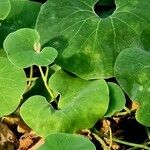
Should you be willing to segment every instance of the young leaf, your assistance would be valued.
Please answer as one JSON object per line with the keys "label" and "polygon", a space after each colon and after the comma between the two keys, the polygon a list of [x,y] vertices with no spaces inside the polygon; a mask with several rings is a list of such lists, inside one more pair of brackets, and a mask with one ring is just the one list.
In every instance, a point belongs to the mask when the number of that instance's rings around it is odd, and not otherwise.
{"label": "young leaf", "polygon": [[50,64],[54,61],[57,56],[57,52],[54,48],[50,47],[46,47],[41,50],[41,46],[39,42],[40,38],[38,33],[37,31],[33,29],[23,28],[24,29],[20,29],[14,32],[9,34],[6,38],[4,42],[4,49],[7,53],[8,57],[12,63],[19,67],[25,68],[31,66],[31,65],[35,65],[46,66]]}
{"label": "young leaf", "polygon": [[1,0],[0,3],[0,20],[4,20],[8,15],[11,9],[11,5],[9,0]]}
{"label": "young leaf", "polygon": [[85,128],[89,128],[93,126],[99,118],[103,117],[107,110],[109,101],[109,93],[107,85],[104,80],[100,80],[88,81],[75,77],[70,76],[62,71],[58,71],[51,77],[49,83],[51,88],[55,90],[61,94],[61,97],[58,103],[58,108],[57,110],[52,107],[52,105],[47,102],[44,97],[38,96],[34,96],[30,98],[25,102],[21,108],[21,115],[24,121],[36,132],[41,135],[46,136],[52,132],[74,132]]}
{"label": "young leaf", "polygon": [[26,80],[25,75],[22,69],[20,69],[10,63],[8,59],[4,57],[0,57],[0,117],[7,115],[11,113],[16,109],[19,104],[20,100],[25,88],[26,84]]}
{"label": "young leaf", "polygon": [[127,93],[132,100],[137,102],[139,105],[136,115],[137,120],[142,124],[148,126],[150,126],[150,100],[149,102],[150,98],[150,53],[143,50],[134,48],[129,48],[131,49],[127,49],[121,52],[118,57],[115,64],[115,74],[118,81],[121,86]]}
{"label": "young leaf", "polygon": [[[1,22],[0,31],[0,48],[3,48],[3,42],[7,35],[12,32],[16,31],[17,29],[24,28],[34,28],[37,16],[39,12],[41,4],[40,3],[36,3],[32,1],[18,0],[12,0],[10,1],[11,5],[11,9],[9,14],[6,19]],[[30,14],[30,18],[29,16]]]}
{"label": "young leaf", "polygon": [[109,106],[107,111],[105,115],[105,117],[109,117],[113,115],[115,112],[119,112],[120,111],[124,108],[126,101],[123,91],[121,89],[117,84],[109,82],[108,85],[109,89],[109,93],[110,97]]}
{"label": "young leaf", "polygon": [[[114,75],[113,71],[115,60],[118,54],[122,49],[130,47],[134,45],[139,46],[139,42],[138,38],[143,28],[150,23],[149,11],[150,9],[149,0],[142,1],[140,0],[122,0],[116,0],[114,6],[117,9],[111,14],[113,15],[107,16],[108,12],[101,12],[106,18],[99,17],[95,10],[96,3],[99,2],[100,12],[103,8],[102,4],[106,1],[90,0],[78,0],[74,1],[68,0],[62,0],[61,2],[58,0],[49,0],[42,6],[37,20],[36,29],[38,30],[41,37],[41,41],[42,45],[46,43],[56,48],[59,52],[59,56],[56,62],[60,66],[81,77],[87,79],[91,79],[108,78]],[[112,5],[113,0],[109,0],[107,5]]]}
{"label": "young leaf", "polygon": [[49,150],[47,149],[54,150],[96,150],[95,145],[94,147],[94,143],[93,145],[92,142],[85,137],[78,135],[74,135],[63,133],[57,133],[53,134],[50,134],[50,135],[46,137],[46,141],[45,141],[44,145],[43,145],[37,150]]}

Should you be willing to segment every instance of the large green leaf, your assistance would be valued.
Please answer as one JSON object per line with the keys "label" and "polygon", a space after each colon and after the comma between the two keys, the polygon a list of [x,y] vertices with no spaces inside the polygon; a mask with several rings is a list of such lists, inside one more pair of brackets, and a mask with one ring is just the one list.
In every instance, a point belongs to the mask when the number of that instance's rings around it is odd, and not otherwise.
{"label": "large green leaf", "polygon": [[[7,35],[12,32],[16,31],[17,29],[24,28],[34,28],[37,16],[40,9],[41,4],[29,1],[21,0],[11,0],[11,10],[8,16],[5,20],[1,22],[0,29],[0,48],[4,47],[3,46],[3,42]],[[2,0],[0,1],[4,1],[6,0]]]}
{"label": "large green leaf", "polygon": [[27,28],[22,28],[24,29],[20,29],[14,32],[9,34],[6,38],[4,42],[4,49],[7,53],[7,55],[11,62],[17,66],[24,68],[28,67],[32,65],[37,65],[46,66],[50,64],[54,61],[57,56],[57,52],[54,48],[50,47],[46,47],[41,50],[41,46],[39,42],[40,38],[38,33],[36,30]]}
{"label": "large green leaf", "polygon": [[[68,0],[49,0],[42,6],[37,20],[36,27],[40,34],[42,44],[48,44],[56,48],[59,52],[59,56],[57,60],[57,64],[83,78],[87,79],[91,79],[108,78],[114,75],[113,69],[116,57],[121,50],[133,46],[140,46],[138,38],[142,31],[142,29],[150,23],[149,11],[150,9],[149,0],[142,1],[140,0],[115,0],[116,8],[113,14],[105,18],[100,17],[94,12],[94,8],[95,4],[98,0],[78,0],[74,1]],[[104,5],[105,1],[103,0],[99,0],[99,5]],[[102,16],[106,16],[107,10]],[[112,3],[113,0],[109,1],[106,2]],[[101,6],[100,9],[101,12]]]}
{"label": "large green leaf", "polygon": [[8,15],[10,11],[11,7],[10,1],[8,0],[1,0],[0,3],[0,20],[4,20]]}
{"label": "large green leaf", "polygon": [[16,109],[19,104],[20,100],[25,88],[26,84],[26,78],[23,70],[16,67],[10,63],[8,59],[4,57],[0,57],[0,117],[4,116],[2,115],[7,115],[11,113]]}
{"label": "large green leaf", "polygon": [[124,108],[126,101],[124,94],[122,90],[117,84],[113,83],[109,82],[111,83],[108,83],[109,91],[110,98],[109,105],[108,109],[105,115],[105,117],[109,117],[113,115],[115,115],[113,114],[120,111]]}
{"label": "large green leaf", "polygon": [[96,150],[95,146],[93,146],[95,145],[91,143],[93,142],[91,142],[85,137],[78,135],[74,135],[63,133],[54,133],[56,134],[51,134],[47,137],[45,142],[44,145],[37,150]]}
{"label": "large green leaf", "polygon": [[140,49],[132,48],[131,49],[127,49],[121,52],[116,61],[115,68],[115,74],[117,79],[119,83],[122,87],[127,93],[132,100],[138,102],[139,104],[139,109],[137,110],[136,117],[139,122],[147,126],[150,126],[150,53]]}
{"label": "large green leaf", "polygon": [[52,89],[53,89],[61,94],[61,97],[58,103],[58,108],[57,110],[52,107],[52,105],[47,102],[44,97],[38,96],[34,96],[30,98],[25,102],[21,108],[21,115],[24,121],[35,131],[39,134],[45,136],[52,132],[58,132],[56,131],[65,132],[74,132],[86,128],[90,128],[95,124],[97,120],[104,116],[107,110],[109,101],[109,93],[107,85],[104,80],[100,80],[88,81],[75,77],[70,76],[62,71],[58,71],[51,77],[49,83]]}

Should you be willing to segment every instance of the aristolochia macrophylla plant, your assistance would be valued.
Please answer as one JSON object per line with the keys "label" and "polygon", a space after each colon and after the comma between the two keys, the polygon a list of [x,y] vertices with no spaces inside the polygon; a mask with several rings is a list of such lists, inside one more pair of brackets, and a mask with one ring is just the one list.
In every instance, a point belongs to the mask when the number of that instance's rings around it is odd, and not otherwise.
{"label": "aristolochia macrophylla plant", "polygon": [[[150,20],[149,13],[150,7],[149,0],[142,1],[140,0],[80,0],[73,1],[67,0],[47,0],[47,3],[42,4],[26,0],[6,0],[0,2],[0,103],[0,117],[6,116],[17,111],[21,117],[30,128],[39,135],[46,138],[46,143],[39,149],[48,150],[50,146],[52,150],[62,149],[95,150],[95,146],[87,139],[80,136],[68,134],[69,133],[75,133],[87,128],[93,128],[96,122],[100,119],[113,116],[117,112],[121,111],[125,106],[126,99],[124,93],[126,93],[132,101],[138,103],[138,108],[136,112],[136,120],[145,126],[150,127],[150,58],[150,46],[149,42],[150,36]],[[111,78],[116,79],[116,82],[108,82]],[[39,70],[35,76],[35,68]]]}

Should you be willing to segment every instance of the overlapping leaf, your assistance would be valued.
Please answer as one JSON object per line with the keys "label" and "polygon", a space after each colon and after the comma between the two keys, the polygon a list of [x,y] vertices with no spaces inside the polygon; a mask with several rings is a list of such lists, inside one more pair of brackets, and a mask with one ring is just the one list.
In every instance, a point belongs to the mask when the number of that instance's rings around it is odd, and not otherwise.
{"label": "overlapping leaf", "polygon": [[[17,29],[24,28],[34,28],[34,27],[38,13],[40,9],[41,4],[40,3],[36,3],[32,1],[22,0],[12,0],[10,1],[11,5],[11,9],[9,14],[6,19],[1,22],[0,29],[0,48],[4,47],[3,46],[3,42],[7,35],[12,32],[16,31]],[[6,0],[2,0],[0,1],[4,1]]]}
{"label": "overlapping leaf", "polygon": [[8,15],[10,11],[11,7],[10,1],[8,0],[1,0],[0,3],[0,20],[4,20]]}
{"label": "overlapping leaf", "polygon": [[109,94],[107,84],[102,80],[88,81],[75,77],[70,76],[62,71],[58,71],[51,77],[49,83],[51,88],[62,95],[58,103],[58,110],[54,109],[51,104],[46,101],[44,97],[39,96],[35,96],[30,98],[25,102],[21,108],[21,115],[25,122],[36,132],[41,135],[47,136],[49,133],[58,131],[63,132],[74,132],[84,128],[89,128],[93,126],[99,118],[103,117],[107,110],[109,101]]}
{"label": "overlapping leaf", "polygon": [[19,69],[15,66],[10,63],[7,58],[3,57],[0,57],[0,117],[7,115],[11,113],[16,109],[19,104],[20,100],[25,88],[26,84],[26,80],[25,75],[22,69]]}
{"label": "overlapping leaf", "polygon": [[[59,52],[59,56],[57,60],[57,64],[83,78],[89,79],[102,78],[106,78],[110,77],[114,75],[113,69],[115,60],[119,52],[125,48],[130,47],[134,45],[139,46],[139,36],[145,26],[150,23],[149,11],[150,9],[149,0],[142,1],[140,0],[115,0],[116,8],[113,14],[106,18],[100,18],[94,11],[94,7],[98,0],[75,0],[77,1],[65,0],[60,1],[58,0],[48,0],[41,8],[37,21],[36,28],[39,32],[41,37],[41,44],[48,44],[55,47]],[[102,5],[105,1],[100,0],[98,5]],[[105,16],[105,14],[102,15]]]}
{"label": "overlapping leaf", "polygon": [[62,133],[56,133],[54,134],[50,134],[46,139],[45,143],[41,148],[40,146],[39,150],[49,150],[47,149],[54,150],[96,150],[95,146],[86,138],[82,136],[78,135],[74,135]]}
{"label": "overlapping leaf", "polygon": [[122,90],[117,84],[113,83],[108,83],[109,91],[110,98],[109,105],[108,109],[105,115],[105,117],[109,117],[113,115],[115,113],[120,111],[124,108],[126,100],[124,94]]}
{"label": "overlapping leaf", "polygon": [[150,53],[143,50],[134,48],[129,48],[131,49],[127,49],[121,52],[116,61],[115,68],[115,72],[117,79],[119,83],[122,87],[127,93],[132,100],[138,102],[139,106],[138,111],[137,109],[136,117],[139,122],[147,126],[150,126],[150,100],[149,102],[150,98]]}
{"label": "overlapping leaf", "polygon": [[4,42],[4,49],[7,53],[7,55],[11,62],[17,66],[24,68],[34,65],[46,66],[50,64],[54,61],[57,56],[57,52],[54,48],[50,47],[46,47],[41,50],[41,46],[39,42],[40,38],[38,33],[36,30],[27,28],[22,28],[24,29],[20,29],[14,32],[9,34],[6,38]]}

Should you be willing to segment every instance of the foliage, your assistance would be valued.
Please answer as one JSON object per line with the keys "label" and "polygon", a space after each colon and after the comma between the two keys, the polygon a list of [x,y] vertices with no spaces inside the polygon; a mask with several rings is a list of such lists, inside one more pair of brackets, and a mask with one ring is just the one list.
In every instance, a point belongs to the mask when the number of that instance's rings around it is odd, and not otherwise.
{"label": "foliage", "polygon": [[[72,134],[78,133],[84,129],[89,128],[93,128],[97,121],[114,115],[125,108],[126,99],[124,94],[127,94],[132,101],[138,103],[138,108],[136,112],[136,120],[145,126],[150,127],[150,100],[150,58],[149,54],[150,46],[149,42],[150,32],[150,20],[149,13],[150,7],[149,0],[142,1],[140,0],[81,0],[72,1],[68,0],[47,0],[47,3],[42,4],[26,0],[6,0],[0,2],[0,76],[0,117],[6,116],[12,113],[18,113],[29,127],[39,135],[45,138],[46,142],[40,149],[42,150],[51,148],[52,149],[78,149],[95,150],[94,145],[85,137]],[[35,76],[35,68],[38,69]],[[108,6],[109,10],[105,9]]]}
{"label": "foliage", "polygon": [[[56,150],[71,150],[69,149],[74,150],[96,150],[95,146],[87,139],[83,137],[78,135],[74,135],[61,133],[55,133],[57,134],[52,134],[47,137],[46,140],[45,144],[38,150],[49,150],[47,149]],[[51,143],[53,144],[50,144]]]}

